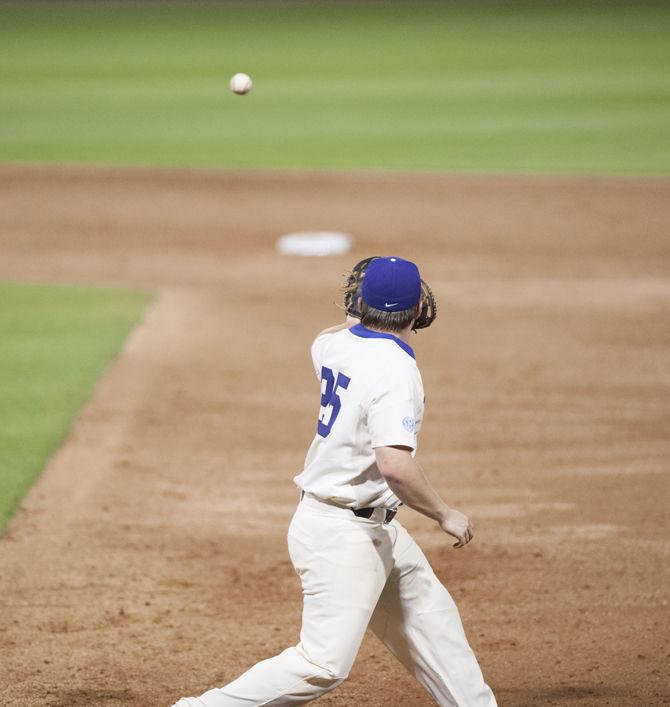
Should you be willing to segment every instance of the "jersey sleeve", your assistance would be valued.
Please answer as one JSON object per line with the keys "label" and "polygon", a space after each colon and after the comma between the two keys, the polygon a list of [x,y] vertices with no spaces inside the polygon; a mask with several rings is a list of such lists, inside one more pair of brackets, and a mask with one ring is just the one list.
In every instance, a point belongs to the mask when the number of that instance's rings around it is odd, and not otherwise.
{"label": "jersey sleeve", "polygon": [[417,399],[421,394],[418,383],[411,371],[406,371],[404,375],[396,375],[395,372],[383,377],[376,386],[368,411],[368,427],[373,448],[385,446],[404,446],[414,450],[417,445],[417,417],[419,413],[419,403]]}
{"label": "jersey sleeve", "polygon": [[321,381],[321,371],[324,349],[330,335],[331,334],[325,334],[317,337],[312,344],[311,349],[311,357],[317,379]]}

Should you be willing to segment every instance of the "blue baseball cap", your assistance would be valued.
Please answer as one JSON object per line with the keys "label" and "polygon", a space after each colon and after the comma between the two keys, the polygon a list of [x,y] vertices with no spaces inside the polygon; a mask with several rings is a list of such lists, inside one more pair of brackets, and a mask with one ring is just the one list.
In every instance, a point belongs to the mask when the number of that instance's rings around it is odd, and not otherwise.
{"label": "blue baseball cap", "polygon": [[362,296],[363,302],[377,310],[394,312],[412,309],[418,304],[421,294],[421,280],[418,268],[414,263],[398,257],[382,257],[372,260],[366,269],[362,284]]}

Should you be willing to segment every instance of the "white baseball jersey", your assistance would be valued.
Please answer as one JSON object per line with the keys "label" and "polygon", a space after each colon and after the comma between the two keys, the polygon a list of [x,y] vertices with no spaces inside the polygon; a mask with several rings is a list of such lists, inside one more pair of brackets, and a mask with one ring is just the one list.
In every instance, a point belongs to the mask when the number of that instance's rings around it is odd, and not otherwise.
{"label": "white baseball jersey", "polygon": [[377,469],[374,451],[375,447],[401,445],[410,448],[415,454],[424,408],[424,395],[421,377],[411,347],[392,334],[375,332],[359,325],[317,337],[311,350],[314,367],[321,384],[321,403],[316,434],[307,454],[304,471],[293,480],[305,492],[338,505],[355,508],[384,506],[392,509],[400,503]]}

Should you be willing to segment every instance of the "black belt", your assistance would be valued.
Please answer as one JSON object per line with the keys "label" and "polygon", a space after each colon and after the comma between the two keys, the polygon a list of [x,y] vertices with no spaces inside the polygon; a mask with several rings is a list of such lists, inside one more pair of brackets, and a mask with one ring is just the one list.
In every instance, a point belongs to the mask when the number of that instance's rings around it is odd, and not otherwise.
{"label": "black belt", "polygon": [[[372,507],[366,507],[368,508],[351,509],[355,516],[362,517],[367,519],[371,518],[373,514],[376,509]],[[397,512],[397,509],[386,509],[385,515],[384,524],[387,524],[392,521],[395,516]]]}
{"label": "black belt", "polygon": [[[370,519],[376,509],[373,507],[365,507],[367,508],[355,509],[350,509],[355,516]],[[386,509],[384,523],[387,524],[391,522],[397,513],[397,508],[393,509]],[[301,490],[300,497],[301,501],[305,495],[305,490]]]}

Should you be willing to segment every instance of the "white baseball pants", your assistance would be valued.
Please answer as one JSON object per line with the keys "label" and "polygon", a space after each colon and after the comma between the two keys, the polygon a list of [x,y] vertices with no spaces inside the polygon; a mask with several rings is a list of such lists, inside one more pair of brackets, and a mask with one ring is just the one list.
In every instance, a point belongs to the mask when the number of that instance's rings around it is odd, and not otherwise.
{"label": "white baseball pants", "polygon": [[418,545],[396,520],[383,525],[384,510],[378,508],[371,519],[358,518],[349,510],[330,505],[306,495],[297,508],[288,532],[289,552],[295,569],[301,579],[304,598],[300,642],[276,656],[257,664],[237,679],[223,687],[210,690],[197,698],[184,698],[177,703],[177,707],[250,707],[295,705],[310,701],[337,687],[348,676],[368,625],[436,701],[439,705],[454,707],[496,707],[495,697],[483,678],[478,663],[467,641],[455,603],[435,575]]}

